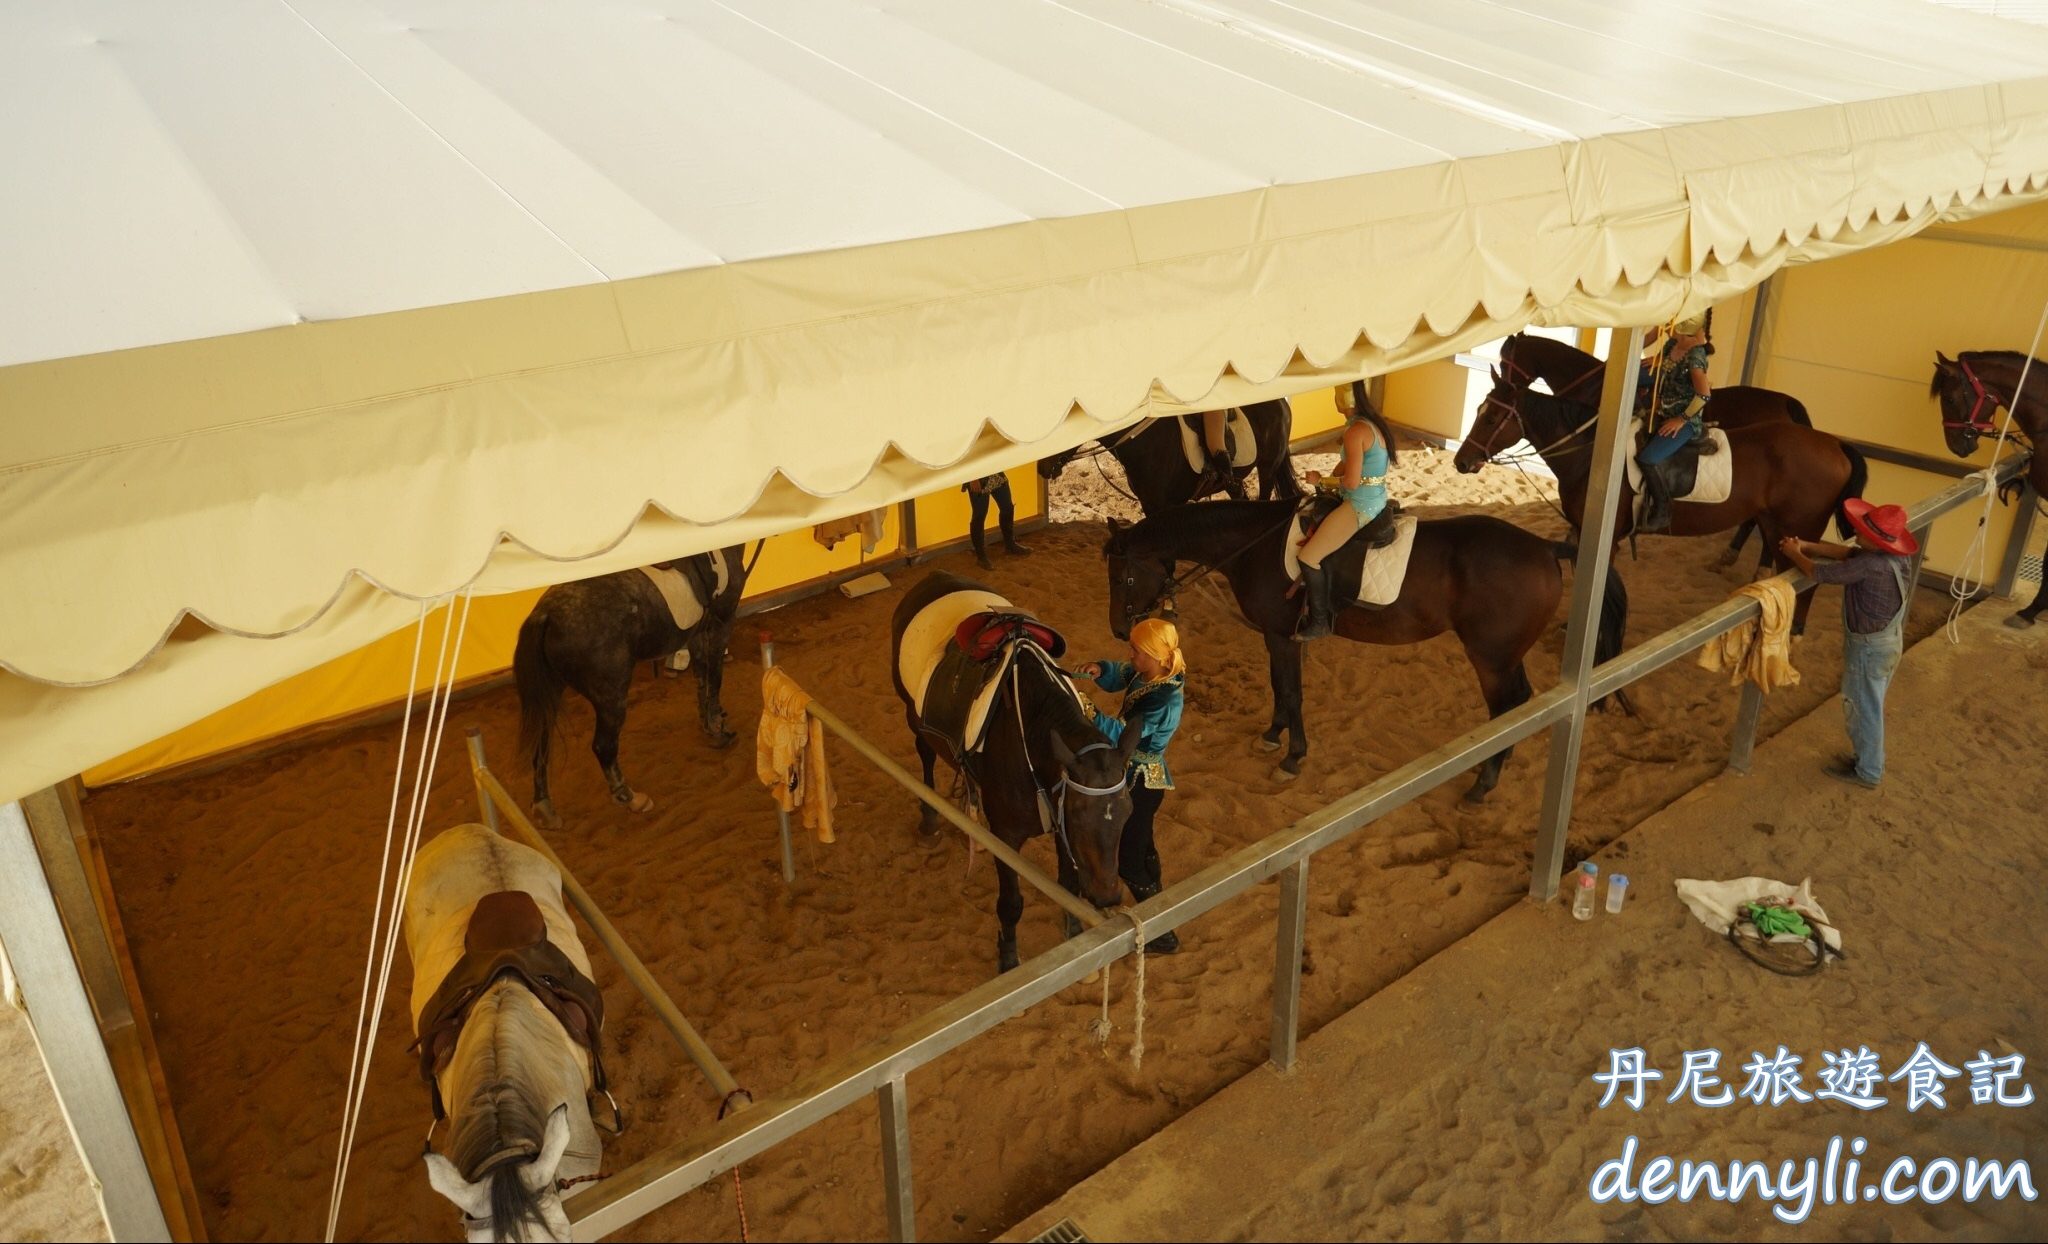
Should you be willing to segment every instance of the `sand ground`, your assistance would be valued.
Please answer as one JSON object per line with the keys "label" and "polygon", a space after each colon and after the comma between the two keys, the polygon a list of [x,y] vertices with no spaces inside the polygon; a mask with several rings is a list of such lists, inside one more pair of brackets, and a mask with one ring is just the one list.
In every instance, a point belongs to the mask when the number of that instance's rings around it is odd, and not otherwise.
{"label": "sand ground", "polygon": [[[1630,876],[1638,898],[1619,915],[1576,924],[1562,904],[1517,903],[1479,931],[1315,1034],[1291,1074],[1257,1070],[1019,1226],[1008,1238],[1023,1239],[1064,1216],[1098,1239],[2041,1239],[2048,1212],[2040,1200],[1821,1206],[1802,1226],[1780,1223],[1763,1203],[1592,1203],[1587,1182],[1632,1134],[1648,1157],[1781,1162],[1822,1156],[1831,1136],[1866,1139],[1863,1187],[1894,1157],[2027,1160],[2035,1189],[2048,1197],[2048,946],[2039,931],[2041,885],[2048,861],[2042,809],[2048,783],[2032,728],[2036,692],[2048,682],[2048,633],[2003,630],[2004,608],[1967,613],[1962,647],[1931,637],[1910,650],[1889,697],[1888,770],[1883,790],[1865,793],[1815,776],[1816,763],[1842,743],[1837,700],[1762,746],[1752,776],[1720,776],[1603,848],[1596,860]],[[1805,1087],[1815,1090],[1822,1051],[1870,1046],[1890,1074],[1923,1042],[1955,1068],[1980,1054],[2023,1054],[2036,1102],[2024,1109],[1973,1104],[1965,1078],[1950,1085],[1945,1108],[1908,1111],[1902,1083],[1883,1086],[1892,1104],[1865,1113],[1840,1102],[1711,1108],[1665,1101],[1688,1049],[1720,1049],[1722,1077],[1743,1088],[1738,1063],[1783,1044],[1804,1057]],[[1849,958],[1808,979],[1761,972],[1693,920],[1671,890],[1674,878],[1813,877],[1816,895],[1844,933]],[[1667,1075],[1638,1114],[1618,1101],[1603,1110],[1592,1074],[1620,1047],[1642,1047]],[[1310,937],[1330,923],[1312,915]]]}
{"label": "sand ground", "polygon": [[[320,1229],[398,729],[368,728],[203,775],[107,790],[92,797],[210,1230],[218,1239],[300,1239]],[[623,763],[658,808],[639,816],[612,805],[584,748],[591,712],[572,699],[555,773],[560,851],[745,1085],[765,1094],[985,980],[994,969],[994,876],[985,854],[971,872],[959,840],[919,846],[910,799],[844,749],[834,749],[841,842],[799,845],[797,885],[780,882],[770,809],[754,777],[751,747],[711,751],[694,722],[694,687],[642,674],[633,690]],[[988,1239],[1263,1062],[1274,896],[1266,887],[1184,929],[1185,953],[1151,967],[1149,1054],[1137,1079],[1084,1036],[1096,997],[1058,998],[910,1077],[920,1229],[930,1239]],[[1184,592],[1182,624],[1191,666],[1189,714],[1173,752],[1180,786],[1162,810],[1160,840],[1169,882],[1308,813],[1484,720],[1476,683],[1454,638],[1393,650],[1324,641],[1308,657],[1310,755],[1302,778],[1285,784],[1248,744],[1270,715],[1263,645],[1216,598]],[[1305,1026],[1313,1032],[1516,903],[1524,889],[1542,774],[1541,744],[1521,748],[1487,806],[1466,808],[1455,784],[1390,816],[1317,861]],[[1599,717],[1589,729],[1572,843],[1574,856],[1600,846],[1721,770],[1738,695],[1721,678],[1681,663],[1638,686],[1639,718]],[[456,1215],[428,1187],[417,1158],[428,1105],[407,1059],[402,966],[380,1034],[342,1234],[361,1239],[456,1238]],[[848,1110],[745,1167],[746,1208],[756,1239],[877,1238],[884,1232],[874,1112]],[[852,603],[831,595],[768,614],[782,665],[839,713],[908,763],[913,755],[886,669],[891,590]],[[634,1124],[606,1153],[613,1170],[711,1118],[717,1102],[609,963],[598,963],[610,1007],[610,1072]],[[1031,536],[1032,558],[998,558],[989,582],[1067,629],[1078,657],[1118,650],[1107,632],[1100,526],[1070,522]],[[1621,568],[1635,599],[1631,638],[1642,639],[1722,600],[1743,576],[1712,569],[1717,542],[1649,539]],[[1425,513],[1487,509],[1549,536],[1564,530],[1535,482],[1499,468],[1460,478],[1442,453],[1411,453],[1395,471],[1395,494]],[[430,800],[430,826],[475,817],[460,737],[474,724],[515,793],[528,788],[513,755],[518,706],[509,688],[456,704]],[[1797,657],[1807,681],[1769,700],[1762,727],[1769,736],[1829,698],[1840,666],[1837,602],[1824,596]],[[634,1226],[620,1238],[727,1238],[739,1229],[730,1182],[717,1182]],[[744,737],[759,715],[752,642],[738,642],[728,671],[726,706]],[[1053,907],[1030,900],[1020,934],[1026,958],[1059,937]],[[1537,689],[1555,684],[1559,635],[1548,636],[1530,659]],[[1943,604],[1926,592],[1912,615],[1915,635],[1932,630]],[[970,573],[965,552],[935,564]],[[1026,850],[1051,866],[1042,840]]]}
{"label": "sand ground", "polygon": [[87,1175],[52,1091],[26,1013],[0,998],[0,1101],[0,1241],[104,1240],[109,1237]]}

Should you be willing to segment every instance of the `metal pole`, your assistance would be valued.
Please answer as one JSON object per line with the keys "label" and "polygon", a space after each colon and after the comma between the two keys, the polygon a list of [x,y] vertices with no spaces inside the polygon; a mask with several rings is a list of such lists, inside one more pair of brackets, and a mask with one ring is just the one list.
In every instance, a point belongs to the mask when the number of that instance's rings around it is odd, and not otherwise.
{"label": "metal pole", "polygon": [[1922,572],[1931,541],[1932,522],[1913,530],[1912,534],[1918,543],[1918,550],[1912,558],[1904,604],[1906,608],[1910,609],[1912,599],[1920,584]]}
{"label": "metal pole", "polygon": [[2017,503],[2019,507],[2010,530],[1996,586],[1996,594],[2003,599],[2012,597],[2016,589],[2020,567],[2030,539],[2040,497],[2030,482],[2023,485]]}
{"label": "metal pole", "polygon": [[1021,877],[1091,929],[1105,922],[1103,916],[1092,906],[1060,885],[1022,857],[1016,850],[979,825],[848,726],[842,719],[814,699],[809,706],[810,713],[877,767],[1014,870]]}
{"label": "metal pole", "polygon": [[883,1175],[890,1239],[907,1244],[915,1240],[915,1222],[906,1084],[903,1075],[896,1075],[876,1089],[881,1128]]}
{"label": "metal pole", "polygon": [[21,804],[0,805],[0,941],[6,945],[44,1065],[81,1157],[94,1184],[102,1214],[115,1241],[169,1241],[170,1230],[63,925]]}
{"label": "metal pole", "polygon": [[1623,493],[1622,481],[1644,331],[1637,328],[1611,338],[1573,580],[1572,600],[1561,666],[1560,686],[1570,690],[1573,702],[1570,717],[1553,728],[1545,792],[1532,865],[1530,896],[1548,903],[1557,893],[1572,805],[1573,791],[1590,695],[1595,642],[1616,528],[1616,506]]}
{"label": "metal pole", "polygon": [[566,896],[612,956],[630,983],[635,987],[723,1099],[730,1099],[736,1091],[748,1096],[740,1087],[608,918],[520,810],[488,768],[478,770],[478,777],[488,796],[497,802],[512,837],[542,853],[559,870]]}
{"label": "metal pole", "polygon": [[[778,827],[783,875],[786,885],[793,884],[795,872],[789,811],[777,804]],[[774,667],[774,651],[771,633],[763,628],[759,633],[761,644],[761,654],[764,671]]]}
{"label": "metal pole", "polygon": [[496,833],[502,834],[498,813],[495,805],[485,789],[481,776],[487,767],[480,728],[472,727],[466,731],[466,739],[472,771],[472,775],[483,824]]}
{"label": "metal pole", "polygon": [[1299,1030],[1301,971],[1305,940],[1307,877],[1310,857],[1306,855],[1280,874],[1280,893],[1276,939],[1270,1048],[1272,1064],[1281,1072],[1291,1070],[1296,1058]]}
{"label": "metal pole", "polygon": [[1738,383],[1745,386],[1753,384],[1758,369],[1759,353],[1764,333],[1765,318],[1775,277],[1767,277],[1755,289],[1748,334]]}
{"label": "metal pole", "polygon": [[1743,687],[1733,738],[1728,769],[1739,775],[1747,775],[1751,770],[1763,696],[1762,688],[1753,681],[1745,680]]}

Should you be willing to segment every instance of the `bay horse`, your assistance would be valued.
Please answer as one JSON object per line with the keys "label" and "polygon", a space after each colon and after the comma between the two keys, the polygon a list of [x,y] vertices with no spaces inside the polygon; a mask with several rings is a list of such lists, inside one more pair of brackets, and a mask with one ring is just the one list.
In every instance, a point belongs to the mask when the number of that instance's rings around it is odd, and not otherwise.
{"label": "bay horse", "polygon": [[[2026,441],[2031,454],[2026,478],[2038,496],[2048,496],[2048,460],[2038,451],[2048,433],[2048,399],[2042,395],[2048,383],[2048,365],[2036,359],[2027,379],[2036,386],[2019,397],[2016,392],[2029,356],[2017,351],[1966,351],[1952,360],[1938,352],[1929,396],[1939,397],[1945,440],[1953,455],[1966,458],[1975,452],[1980,436],[1999,434],[1995,416],[2000,407],[2011,411],[2013,424]],[[2007,619],[2006,625],[2020,630],[2033,625],[2048,603],[2048,575],[2032,602]],[[2019,487],[2016,481],[2004,486],[2007,495]]]}
{"label": "bay horse", "polygon": [[[1178,417],[1158,417],[1118,433],[1099,443],[1121,463],[1133,494],[1146,516],[1156,515],[1173,506],[1191,502],[1224,490],[1223,483],[1215,481],[1198,495],[1203,474],[1189,466],[1183,451]],[[1259,477],[1259,499],[1301,497],[1302,489],[1292,470],[1291,449],[1292,420],[1290,404],[1284,399],[1250,404],[1242,408],[1256,439],[1257,454],[1254,466],[1233,471],[1240,489],[1255,467]],[[1057,479],[1083,447],[1077,447],[1039,460],[1038,473],[1047,480]]]}
{"label": "bay horse", "polygon": [[[1035,650],[1018,652],[988,708],[986,732],[976,752],[959,757],[922,716],[918,697],[904,684],[903,669],[906,630],[928,606],[1005,609],[1008,605],[983,585],[945,572],[934,572],[904,594],[892,617],[890,669],[921,764],[924,783],[931,787],[942,748],[947,765],[966,776],[993,833],[1013,849],[1044,832],[1055,834],[1061,885],[1099,907],[1110,907],[1122,899],[1118,848],[1132,807],[1127,774],[1138,731],[1126,731],[1120,744],[1110,742],[1091,722],[1066,676],[1051,664],[1054,656],[1025,639]],[[998,859],[998,967],[1003,973],[1019,965],[1016,928],[1024,902],[1016,872]],[[920,800],[920,832],[928,836],[938,832],[937,813]],[[947,606],[942,598],[965,593],[975,597]],[[938,639],[952,643],[951,627]]]}
{"label": "bay horse", "polygon": [[[1817,541],[1832,514],[1845,537],[1854,537],[1841,503],[1861,495],[1869,474],[1862,453],[1831,435],[1789,422],[1764,422],[1727,431],[1733,471],[1731,495],[1721,503],[1674,502],[1669,535],[1706,536],[1754,519],[1764,534],[1767,561],[1778,571],[1785,567],[1777,546],[1783,535]],[[1474,473],[1501,451],[1521,440],[1530,442],[1557,478],[1563,513],[1576,532],[1583,529],[1584,508],[1589,490],[1598,407],[1547,394],[1513,382],[1496,368],[1493,387],[1480,406],[1474,426],[1454,457],[1461,473]],[[1623,478],[1614,537],[1617,544],[1633,532],[1635,492]],[[1794,610],[1793,634],[1802,634],[1813,594],[1802,593]]]}
{"label": "bay horse", "polygon": [[[1500,350],[1501,369],[1513,383],[1526,388],[1529,379],[1544,379],[1553,395],[1598,408],[1605,368],[1604,360],[1561,341],[1533,334],[1515,333],[1504,340]],[[1788,394],[1755,386],[1737,385],[1714,389],[1707,412],[1712,422],[1728,430],[1762,423],[1787,422],[1810,428],[1814,425],[1803,403]],[[1717,565],[1732,566],[1758,523],[1754,518],[1741,522]]]}
{"label": "bay horse", "polygon": [[687,651],[697,682],[701,725],[715,747],[729,747],[736,737],[727,727],[720,699],[726,648],[751,565],[741,562],[742,545],[659,564],[655,568],[680,570],[701,609],[700,619],[686,631],[680,627],[662,591],[642,570],[627,570],[548,588],[521,627],[512,663],[523,717],[521,747],[532,762],[534,819],[545,828],[558,829],[563,823],[550,798],[548,772],[552,738],[563,689],[572,688],[591,704],[597,717],[591,746],[615,801],[638,813],[652,810],[653,799],[629,786],[618,764],[618,741],[626,716],[627,698],[636,664]]}
{"label": "bay horse", "polygon": [[599,1172],[602,1142],[589,1108],[589,1095],[602,1089],[594,1046],[579,1041],[521,975],[526,958],[578,976],[593,995],[588,957],[563,902],[560,873],[542,854],[475,823],[445,830],[424,844],[414,859],[405,901],[404,934],[414,973],[410,1009],[424,1055],[421,1065],[434,1093],[437,1129],[445,1109],[445,1156],[429,1143],[424,1157],[431,1186],[461,1208],[468,1240],[476,1242],[532,1239],[569,1241],[572,1233],[563,1206],[565,1180],[573,1194]]}
{"label": "bay horse", "polygon": [[[1399,596],[1383,608],[1341,607],[1335,621],[1336,634],[1355,642],[1388,646],[1417,644],[1449,630],[1457,635],[1477,677],[1491,717],[1499,717],[1532,697],[1524,659],[1553,619],[1562,591],[1559,546],[1497,518],[1482,515],[1419,520]],[[1108,572],[1110,630],[1122,640],[1140,618],[1170,606],[1178,586],[1214,569],[1226,575],[1243,619],[1266,641],[1275,713],[1259,745],[1278,751],[1283,731],[1291,736],[1280,770],[1288,777],[1298,774],[1308,749],[1302,706],[1302,644],[1293,638],[1303,609],[1283,560],[1295,501],[1244,501],[1182,507],[1126,527],[1112,519],[1104,552]],[[1511,749],[1504,749],[1482,763],[1464,799],[1475,804],[1494,788]],[[1619,653],[1618,613],[1602,619],[1596,644],[1602,660]],[[1194,570],[1175,577],[1180,562],[1194,563]],[[1619,584],[1610,580],[1611,600],[1620,598]]]}

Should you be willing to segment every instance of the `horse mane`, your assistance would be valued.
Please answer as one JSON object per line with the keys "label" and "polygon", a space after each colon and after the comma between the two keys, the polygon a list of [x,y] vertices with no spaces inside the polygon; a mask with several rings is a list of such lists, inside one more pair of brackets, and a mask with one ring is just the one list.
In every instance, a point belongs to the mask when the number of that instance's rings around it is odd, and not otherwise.
{"label": "horse mane", "polygon": [[[451,1100],[451,1122],[447,1156],[461,1174],[472,1182],[490,1178],[493,1238],[500,1242],[526,1240],[526,1224],[543,1225],[541,1192],[526,1188],[521,1169],[543,1151],[549,1109],[518,1090],[519,1070],[527,1052],[508,1038],[516,1024],[504,1024],[503,999],[515,992],[533,997],[523,984],[503,976],[472,1011],[472,1024],[495,994],[498,1000],[486,1014],[497,1027],[489,1034],[489,1046],[475,1055],[485,1064],[476,1071],[483,1083],[481,1092],[460,1103]],[[534,999],[532,1005],[551,1025],[558,1022]]]}
{"label": "horse mane", "polygon": [[1180,536],[1209,536],[1254,516],[1277,515],[1282,508],[1292,510],[1298,503],[1292,499],[1269,500],[1218,500],[1187,504],[1142,519],[1135,524],[1121,528],[1110,536],[1103,549],[1105,556],[1144,556],[1163,555],[1162,547]]}
{"label": "horse mane", "polygon": [[[1517,388],[1516,408],[1521,413],[1525,435],[1532,441],[1543,443],[1564,435],[1598,409],[1591,404],[1526,388]],[[1530,426],[1532,412],[1550,426],[1541,429]]]}

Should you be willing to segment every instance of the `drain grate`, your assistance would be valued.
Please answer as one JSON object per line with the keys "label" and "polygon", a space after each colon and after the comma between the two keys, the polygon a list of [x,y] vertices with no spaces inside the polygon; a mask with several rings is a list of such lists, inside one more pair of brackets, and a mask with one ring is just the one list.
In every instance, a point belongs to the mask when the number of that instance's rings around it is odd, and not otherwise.
{"label": "drain grate", "polygon": [[2027,555],[2022,558],[2017,578],[2029,581],[2040,582],[2043,578],[2043,557],[2038,555]]}
{"label": "drain grate", "polygon": [[1032,1238],[1031,1244],[1091,1244],[1089,1236],[1070,1218],[1064,1218]]}

